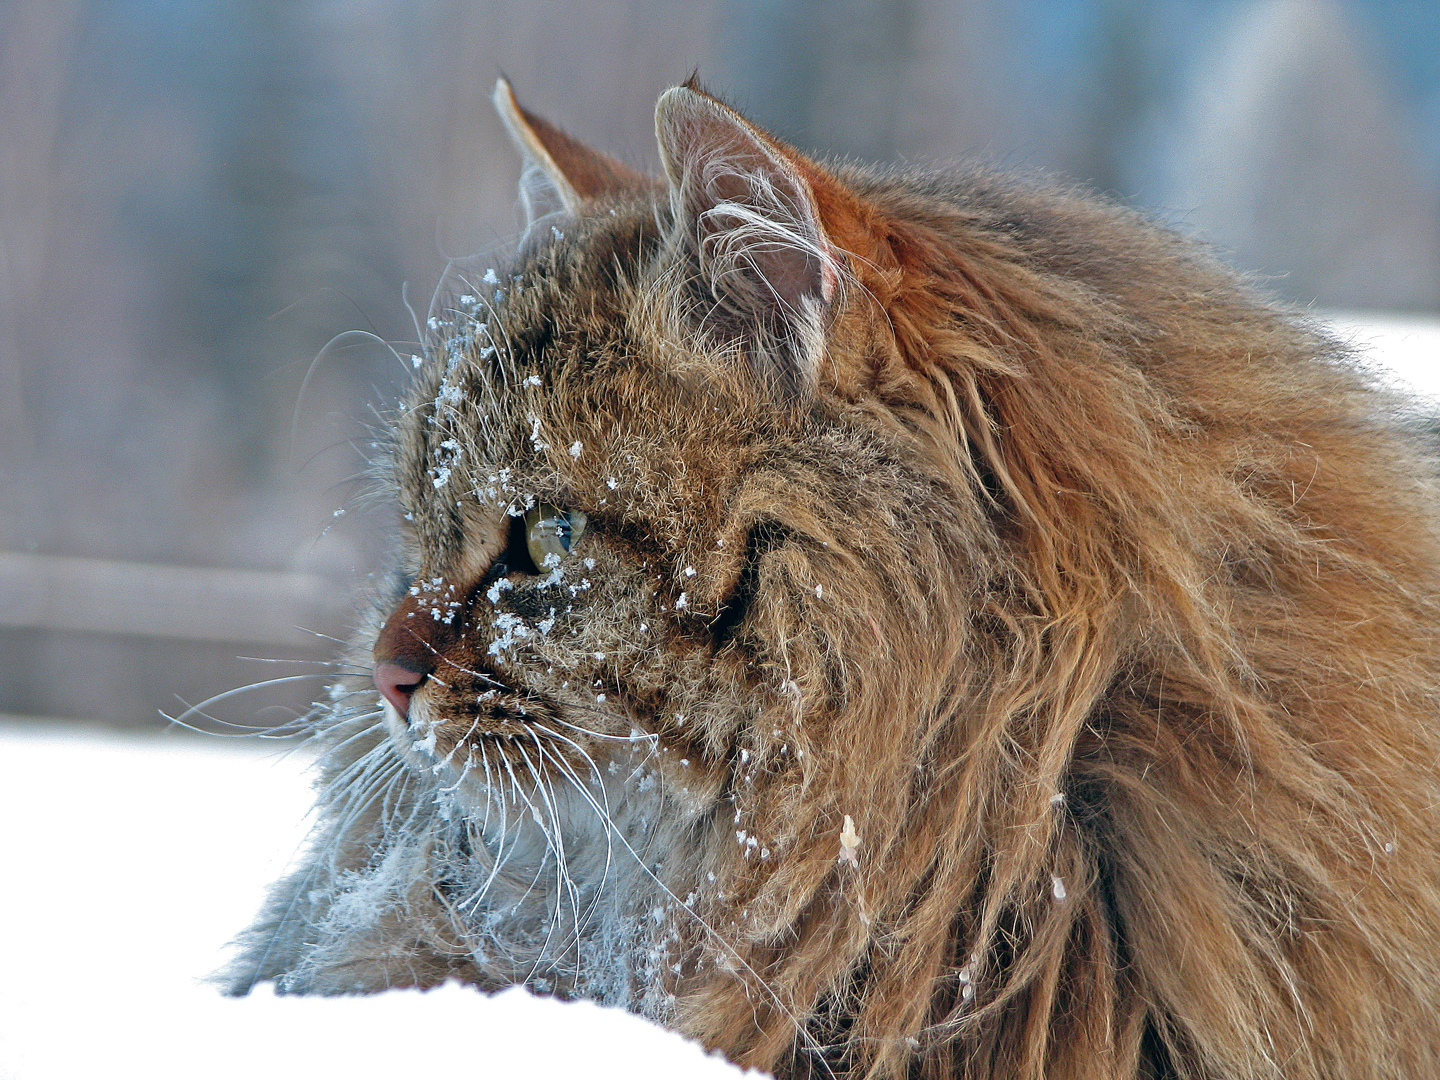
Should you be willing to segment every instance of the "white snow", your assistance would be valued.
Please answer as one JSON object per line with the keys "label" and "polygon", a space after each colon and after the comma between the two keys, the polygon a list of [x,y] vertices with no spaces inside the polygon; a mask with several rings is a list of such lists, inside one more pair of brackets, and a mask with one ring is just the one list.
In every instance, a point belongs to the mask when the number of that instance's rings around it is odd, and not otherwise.
{"label": "white snow", "polygon": [[669,1080],[735,1080],[743,1074],[723,1060],[639,1017],[585,1003],[562,1003],[513,989],[489,998],[456,983],[431,991],[336,999],[276,997],[265,987],[242,999],[227,999],[199,980],[222,964],[224,944],[257,912],[265,885],[280,874],[300,843],[310,802],[305,756],[272,742],[108,734],[0,717],[0,819],[5,822],[0,904],[0,1080],[89,1080],[96,1077],[192,1078],[333,1077],[342,1080],[400,1077]]}
{"label": "white snow", "polygon": [[1362,348],[1384,368],[1389,370],[1403,387],[1427,397],[1440,398],[1440,320],[1432,316],[1417,316],[1364,312],[1337,312],[1322,315],[1341,337]]}

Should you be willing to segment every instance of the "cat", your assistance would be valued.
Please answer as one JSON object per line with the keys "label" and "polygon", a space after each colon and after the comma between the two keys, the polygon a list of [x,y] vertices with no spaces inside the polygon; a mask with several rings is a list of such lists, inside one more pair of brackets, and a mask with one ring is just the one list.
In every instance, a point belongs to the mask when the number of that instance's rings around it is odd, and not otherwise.
{"label": "cat", "polygon": [[508,267],[468,275],[442,313],[390,433],[384,479],[403,511],[400,563],[353,644],[354,664],[310,722],[324,754],[318,820],[307,856],[273,893],[224,978],[233,994],[269,979],[283,992],[333,994],[464,981],[485,990],[515,984],[628,1007],[776,1076],[1162,1080],[1440,1077],[1440,561],[1432,468],[1407,410],[1318,325],[1270,302],[1201,247],[1110,201],[1041,179],[817,162],[757,127],[691,80],[658,100],[659,180],[590,149],[520,106],[502,79],[495,102],[527,164],[521,191],[533,218]]}

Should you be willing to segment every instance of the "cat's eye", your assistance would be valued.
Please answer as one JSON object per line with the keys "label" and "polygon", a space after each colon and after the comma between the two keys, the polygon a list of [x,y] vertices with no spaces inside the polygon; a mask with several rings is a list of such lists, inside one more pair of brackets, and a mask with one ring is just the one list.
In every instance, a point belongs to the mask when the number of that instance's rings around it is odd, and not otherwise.
{"label": "cat's eye", "polygon": [[574,510],[566,511],[552,505],[542,503],[527,512],[524,519],[526,544],[530,555],[536,567],[543,571],[552,568],[565,558],[579,541],[586,527],[587,517],[582,511]]}

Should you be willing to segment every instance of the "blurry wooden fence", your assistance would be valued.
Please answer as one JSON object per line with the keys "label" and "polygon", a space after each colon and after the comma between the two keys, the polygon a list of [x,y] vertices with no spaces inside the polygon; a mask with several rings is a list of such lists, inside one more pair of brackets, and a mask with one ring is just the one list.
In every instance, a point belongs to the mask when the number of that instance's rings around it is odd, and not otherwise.
{"label": "blurry wooden fence", "polygon": [[8,552],[0,552],[0,626],[40,630],[293,647],[314,646],[317,632],[332,633],[345,622],[351,603],[344,589],[315,574],[183,567]]}

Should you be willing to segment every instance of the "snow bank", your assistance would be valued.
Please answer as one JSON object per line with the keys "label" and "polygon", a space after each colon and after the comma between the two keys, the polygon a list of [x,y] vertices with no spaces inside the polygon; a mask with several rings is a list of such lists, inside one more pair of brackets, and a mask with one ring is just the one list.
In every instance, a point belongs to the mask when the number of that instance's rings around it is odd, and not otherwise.
{"label": "snow bank", "polygon": [[638,1017],[589,1004],[539,999],[518,988],[490,998],[458,985],[364,998],[276,998],[267,987],[244,999],[227,999],[199,980],[222,963],[224,943],[253,917],[266,884],[280,873],[303,837],[310,796],[304,755],[268,743],[99,734],[34,723],[0,722],[0,819],[6,823],[0,905],[0,1080],[63,1080],[134,1076],[220,1080],[261,1077],[420,1078],[643,1080],[733,1080],[743,1074],[722,1060]]}

